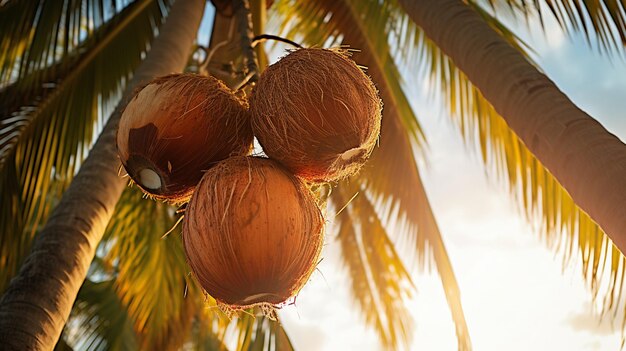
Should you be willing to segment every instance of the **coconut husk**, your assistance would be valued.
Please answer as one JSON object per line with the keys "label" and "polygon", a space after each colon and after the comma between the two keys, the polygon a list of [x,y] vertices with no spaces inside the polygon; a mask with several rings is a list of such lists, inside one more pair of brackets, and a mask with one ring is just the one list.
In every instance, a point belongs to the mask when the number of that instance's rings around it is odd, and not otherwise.
{"label": "coconut husk", "polygon": [[117,135],[117,146],[121,161],[132,180],[148,194],[153,197],[175,203],[180,203],[188,200],[204,172],[220,161],[232,155],[246,154],[251,150],[252,135],[247,108],[247,103],[234,95],[232,91],[216,78],[190,74],[176,74],[155,79],[140,90],[129,103],[123,113]]}
{"label": "coconut husk", "polygon": [[376,143],[380,129],[382,104],[374,85],[368,76],[350,59],[345,51],[312,48],[294,50],[265,70],[253,92],[250,103],[253,131],[267,155],[279,161],[297,175],[311,181],[332,181],[344,178],[357,172],[369,156]]}
{"label": "coconut husk", "polygon": [[234,157],[223,161],[204,175],[186,210],[183,227],[183,243],[188,262],[198,282],[222,306],[229,310],[245,309],[255,305],[271,309],[281,306],[297,294],[308,280],[319,260],[324,238],[324,220],[312,194],[300,181],[272,160],[258,157]]}

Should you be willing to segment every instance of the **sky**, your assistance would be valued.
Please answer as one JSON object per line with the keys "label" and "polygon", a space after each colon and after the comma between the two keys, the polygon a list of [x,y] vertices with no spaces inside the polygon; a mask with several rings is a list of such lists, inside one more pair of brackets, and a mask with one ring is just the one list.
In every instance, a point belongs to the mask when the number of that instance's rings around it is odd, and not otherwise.
{"label": "sky", "polygon": [[[471,146],[466,145],[446,112],[428,98],[428,86],[423,82],[407,81],[407,91],[429,142],[428,166],[420,168],[424,183],[451,259],[460,288],[463,305],[474,349],[482,351],[518,350],[581,351],[618,350],[621,342],[621,317],[599,319],[583,280],[579,260],[563,266],[561,257],[542,243],[536,226],[525,220],[505,187],[487,175],[478,155]],[[538,23],[511,25],[536,51],[535,59],[546,73],[578,106],[597,119],[609,130],[625,140],[626,136],[626,119],[620,115],[626,108],[626,60],[610,59],[589,47],[582,36],[566,37],[553,21],[547,20],[545,35],[538,31]],[[367,327],[350,294],[345,272],[339,260],[339,242],[333,239],[333,223],[330,217],[327,240],[323,254],[324,259],[298,297],[296,306],[287,306],[280,311],[281,320],[297,350],[383,350],[375,332]],[[417,289],[415,296],[406,302],[415,320],[410,350],[457,350],[457,344],[453,325],[438,275],[411,270]],[[208,42],[206,31],[199,41]]]}

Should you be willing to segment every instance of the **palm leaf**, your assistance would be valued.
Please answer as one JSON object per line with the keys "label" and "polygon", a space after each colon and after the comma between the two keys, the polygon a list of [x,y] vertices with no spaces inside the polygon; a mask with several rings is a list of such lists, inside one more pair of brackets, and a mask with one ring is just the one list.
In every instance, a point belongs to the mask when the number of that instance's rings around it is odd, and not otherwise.
{"label": "palm leaf", "polygon": [[80,290],[73,308],[71,317],[65,332],[68,343],[81,350],[129,350],[138,349],[138,342],[133,329],[133,323],[120,300],[113,287],[113,281],[109,280],[96,283],[90,280],[86,280]]}
{"label": "palm leaf", "polygon": [[[1,159],[0,168],[0,199],[4,205],[0,210],[0,254],[4,268],[0,274],[0,290],[2,290],[19,265],[39,225],[46,217],[54,202],[68,185],[98,131],[119,97],[124,84],[141,60],[141,56],[155,33],[155,27],[161,23],[167,4],[159,1],[144,0],[132,5],[111,19],[111,25],[103,25],[101,30],[94,31],[93,39],[85,39],[78,52],[67,53],[68,65],[54,65],[49,68],[35,65],[39,73],[28,73],[52,80],[53,88],[42,91],[37,79],[33,78],[31,83],[16,83],[3,92],[13,97],[20,92],[34,98],[14,114],[2,118],[0,128]],[[35,49],[29,50],[25,57],[33,57]],[[35,46],[40,40],[36,36],[30,39]],[[21,5],[13,4],[8,10]]]}
{"label": "palm leaf", "polygon": [[395,249],[394,245],[380,219],[373,203],[362,193],[357,195],[354,200],[348,203],[358,188],[354,185],[342,184],[334,193],[332,198],[335,208],[348,204],[337,218],[338,224],[338,233],[337,237],[341,244],[342,260],[349,273],[348,277],[359,308],[363,313],[367,323],[375,328],[384,346],[395,349],[400,345],[409,346],[413,319],[404,306],[404,298],[411,296],[414,289],[411,279]]}
{"label": "palm leaf", "polygon": [[[527,18],[538,16],[544,30],[545,16],[551,16],[556,20],[563,31],[570,36],[581,32],[586,38],[589,45],[593,46],[597,45],[598,49],[605,53],[623,55],[626,39],[626,2],[616,0],[535,0],[531,1],[523,0],[500,0],[491,2],[494,9],[505,7],[512,10],[514,14]],[[479,2],[472,0],[473,3]]]}
{"label": "palm leaf", "polygon": [[279,320],[272,320],[264,316],[256,316],[249,314],[244,314],[231,323],[231,328],[235,328],[236,340],[235,350],[262,351],[266,350],[287,351],[292,351],[294,348],[285,331],[282,327]]}
{"label": "palm leaf", "polygon": [[110,271],[114,278],[114,288],[131,319],[142,349],[171,349],[180,347],[187,339],[197,310],[201,310],[203,295],[189,277],[189,271],[183,251],[179,228],[167,236],[162,238],[176,222],[174,208],[165,204],[144,199],[140,191],[136,187],[127,189],[118,203],[115,214],[110,222],[101,245],[102,256],[106,266],[111,267]]}
{"label": "palm leaf", "polygon": [[14,1],[0,8],[0,76],[0,88],[11,82],[23,80],[28,76],[28,81],[36,85],[37,80],[32,78],[45,78],[45,76],[31,74],[36,71],[40,71],[54,63],[62,62],[69,56],[73,56],[75,52],[84,41],[90,39],[103,24],[121,12],[131,1],[112,2],[104,0],[66,0],[62,1],[37,0],[33,1]]}

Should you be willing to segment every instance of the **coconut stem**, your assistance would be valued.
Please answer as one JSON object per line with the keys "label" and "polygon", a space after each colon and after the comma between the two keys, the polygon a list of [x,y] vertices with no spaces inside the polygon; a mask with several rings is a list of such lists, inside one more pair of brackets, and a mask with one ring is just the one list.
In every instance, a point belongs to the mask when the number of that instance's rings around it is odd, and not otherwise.
{"label": "coconut stem", "polygon": [[267,40],[272,40],[281,42],[286,43],[298,48],[302,48],[302,45],[299,44],[291,40],[276,35],[266,34],[256,35],[252,40],[252,44],[254,48],[257,44]]}
{"label": "coconut stem", "polygon": [[240,35],[241,45],[243,55],[245,76],[249,78],[246,83],[251,83],[253,84],[257,82],[259,78],[259,73],[256,53],[252,45],[252,41],[254,36],[252,26],[253,28],[252,18],[250,10],[249,1],[247,0],[233,0],[232,4],[238,24],[238,31]]}

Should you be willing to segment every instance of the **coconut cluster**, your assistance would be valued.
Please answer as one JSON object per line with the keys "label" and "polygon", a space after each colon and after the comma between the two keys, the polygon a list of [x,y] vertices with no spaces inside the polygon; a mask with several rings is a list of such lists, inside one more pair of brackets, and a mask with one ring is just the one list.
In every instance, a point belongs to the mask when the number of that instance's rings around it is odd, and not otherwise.
{"label": "coconut cluster", "polygon": [[[337,181],[358,171],[370,155],[379,135],[382,105],[373,83],[343,51],[322,49],[300,49],[292,52],[264,71],[252,93],[249,106],[215,78],[184,74],[158,78],[139,91],[123,113],[117,137],[120,158],[130,177],[147,193],[156,198],[174,202],[189,201],[183,220],[183,240],[186,257],[195,278],[205,291],[227,310],[238,310],[256,306],[271,310],[289,302],[307,282],[319,261],[324,240],[325,222],[318,199],[309,187],[315,183]],[[248,156],[254,133],[268,157]]]}

